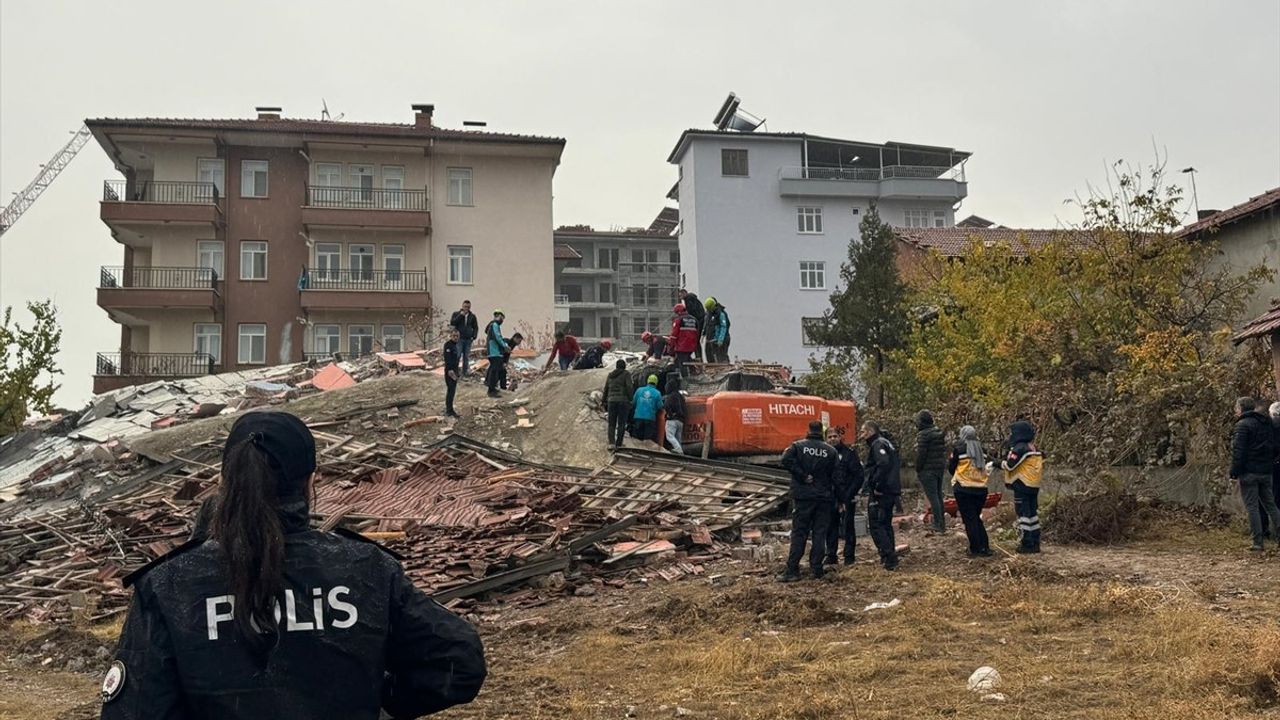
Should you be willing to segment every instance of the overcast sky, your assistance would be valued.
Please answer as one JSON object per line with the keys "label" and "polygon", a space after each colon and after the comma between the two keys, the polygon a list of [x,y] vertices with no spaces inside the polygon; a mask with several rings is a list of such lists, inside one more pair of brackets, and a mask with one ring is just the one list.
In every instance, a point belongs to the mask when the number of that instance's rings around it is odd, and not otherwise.
{"label": "overcast sky", "polygon": [[[434,102],[437,122],[447,127],[482,119],[494,130],[562,136],[569,140],[554,183],[556,224],[648,225],[676,174],[664,161],[683,128],[706,127],[731,89],[774,131],[801,131],[869,141],[893,140],[950,146],[974,152],[968,166],[969,196],[957,216],[975,213],[1009,226],[1052,227],[1074,217],[1061,201],[1104,177],[1108,160],[1151,161],[1154,145],[1166,150],[1171,169],[1195,165],[1201,208],[1224,208],[1280,184],[1280,1],[1204,2],[1200,0],[1061,2],[753,2],[437,2],[229,1],[65,2],[57,0],[0,0],[0,204],[10,201],[86,117],[252,117],[255,105],[281,105],[288,116],[319,117],[322,99],[349,120],[411,122],[411,103]],[[88,397],[95,352],[117,349],[119,330],[94,303],[98,266],[122,263],[122,251],[97,216],[102,180],[115,176],[106,154],[92,142],[0,243],[0,306],[51,296],[61,308],[65,331],[61,364],[67,373],[58,401],[75,406]]]}

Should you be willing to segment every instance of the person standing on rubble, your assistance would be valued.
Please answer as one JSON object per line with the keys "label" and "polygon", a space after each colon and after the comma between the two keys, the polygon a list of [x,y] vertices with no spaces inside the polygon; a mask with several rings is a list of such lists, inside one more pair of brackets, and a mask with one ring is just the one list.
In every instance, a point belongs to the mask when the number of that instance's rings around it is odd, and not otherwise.
{"label": "person standing on rubble", "polygon": [[826,564],[834,566],[837,562],[839,541],[842,535],[845,542],[843,560],[845,565],[853,565],[855,561],[856,531],[856,499],[863,485],[863,468],[856,449],[844,442],[844,428],[832,427],[827,430],[827,443],[835,449],[838,456],[833,486],[835,501],[828,528],[826,544]]}
{"label": "person standing on rubble", "polygon": [[167,718],[318,720],[328,718],[375,720],[382,710],[396,718],[418,717],[473,700],[487,676],[483,648],[476,630],[414,587],[394,554],[350,531],[323,532],[310,527],[310,498],[314,496],[315,440],[303,421],[285,412],[244,413],[233,425],[223,451],[220,491],[208,540],[188,542],[124,578],[135,593],[101,694],[103,720],[147,720]]}
{"label": "person standing on rubble", "polygon": [[454,401],[461,370],[460,365],[460,333],[456,327],[450,327],[448,339],[443,347],[444,375],[446,386],[446,417],[459,418],[454,408]]}
{"label": "person standing on rubble", "polygon": [[932,521],[930,533],[944,533],[946,529],[945,518],[943,510],[943,475],[947,462],[946,440],[943,431],[935,425],[934,418],[931,412],[925,409],[916,414],[915,421],[917,432],[916,463],[917,476],[929,504]]}
{"label": "person standing on rubble", "polygon": [[806,542],[811,541],[810,564],[813,577],[820,580],[824,575],[825,544],[834,501],[833,484],[838,458],[837,450],[823,441],[823,427],[821,421],[810,421],[806,438],[794,442],[782,455],[781,466],[791,473],[790,491],[793,503],[792,525],[789,552],[784,573],[779,578],[779,582],[792,582],[800,579],[800,562],[804,555]]}
{"label": "person standing on rubble", "polygon": [[707,312],[705,324],[706,347],[704,356],[707,362],[726,364],[730,362],[728,349],[730,344],[730,320],[726,309],[715,297],[708,297],[703,304]]}
{"label": "person standing on rubble", "polygon": [[697,295],[682,288],[677,293],[680,303],[686,307],[688,312],[696,321],[697,338],[692,353],[699,361],[710,361],[702,356],[701,341],[706,323],[706,310],[702,302]]}
{"label": "person standing on rubble", "polygon": [[464,300],[460,309],[452,314],[449,325],[459,331],[459,351],[462,359],[461,368],[461,375],[466,376],[469,372],[470,353],[472,344],[479,334],[477,317],[471,312],[471,304],[469,300]]}
{"label": "person standing on rubble", "polygon": [[631,417],[631,396],[635,389],[631,379],[631,373],[627,372],[627,360],[619,360],[604,382],[604,405],[609,414],[608,434],[605,438],[610,450],[616,450],[622,446],[622,438],[627,429],[627,418]]}
{"label": "person standing on rubble", "polygon": [[868,496],[868,520],[869,532],[876,547],[884,569],[892,571],[898,568],[893,520],[894,509],[901,496],[900,469],[900,458],[895,446],[883,432],[878,423],[867,421],[862,424],[861,437],[868,445],[868,455],[865,465],[865,492]]}
{"label": "person standing on rubble", "polygon": [[500,309],[496,309],[493,314],[493,320],[486,326],[487,354],[489,364],[486,374],[486,382],[489,397],[499,397],[498,385],[502,376],[506,356],[510,351],[508,343],[501,334],[501,327],[505,319],[505,313]]}
{"label": "person standing on rubble", "polygon": [[684,303],[675,305],[673,309],[674,317],[671,332],[668,343],[673,349],[675,357],[675,366],[683,378],[688,376],[688,370],[686,365],[697,350],[700,342],[700,334],[698,322],[694,316],[688,312]]}
{"label": "person standing on rubble", "polygon": [[580,346],[577,338],[562,331],[556,331],[555,336],[555,341],[550,355],[545,366],[544,371],[550,370],[554,362],[558,360],[560,371],[568,370],[581,352]]}
{"label": "person standing on rubble", "polygon": [[684,454],[681,442],[683,434],[683,425],[686,418],[686,407],[684,395],[681,389],[680,376],[672,373],[667,379],[667,392],[663,399],[663,408],[665,420],[665,438],[674,454]]}
{"label": "person standing on rubble", "polygon": [[958,441],[953,448],[948,463],[948,470],[952,475],[952,490],[968,541],[968,552],[970,557],[988,557],[992,555],[987,532],[981,514],[988,496],[988,475],[986,458],[975,428],[969,424],[960,428]]}
{"label": "person standing on rubble", "polygon": [[647,384],[635,390],[632,400],[633,414],[633,437],[645,441],[658,442],[656,421],[658,412],[663,405],[663,397],[657,388],[658,382],[658,375],[648,375]]}
{"label": "person standing on rubble", "polygon": [[[502,364],[499,373],[499,387],[503,390],[509,390],[508,379],[508,372],[510,364],[511,353],[523,342],[524,337],[520,332],[516,332],[509,338],[507,350],[502,354]],[[515,390],[514,384],[510,389]]]}

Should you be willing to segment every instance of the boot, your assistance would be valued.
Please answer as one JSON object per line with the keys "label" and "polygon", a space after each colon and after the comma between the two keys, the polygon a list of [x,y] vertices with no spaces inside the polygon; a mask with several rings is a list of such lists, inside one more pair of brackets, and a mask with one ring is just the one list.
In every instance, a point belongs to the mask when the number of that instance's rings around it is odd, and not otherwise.
{"label": "boot", "polygon": [[778,582],[783,583],[790,583],[795,582],[801,579],[798,570],[794,570],[789,567],[785,572],[778,577]]}

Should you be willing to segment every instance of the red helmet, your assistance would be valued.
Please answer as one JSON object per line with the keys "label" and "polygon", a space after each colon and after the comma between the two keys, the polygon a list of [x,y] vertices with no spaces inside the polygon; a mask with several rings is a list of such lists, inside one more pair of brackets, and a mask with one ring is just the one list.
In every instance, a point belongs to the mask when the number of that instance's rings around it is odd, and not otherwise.
{"label": "red helmet", "polygon": [[682,314],[686,312],[686,307],[683,303],[679,303],[674,306],[674,313],[678,314]]}
{"label": "red helmet", "polygon": [[647,330],[642,333],[641,338],[642,342],[648,344],[653,340],[653,334]]}
{"label": "red helmet", "polygon": [[600,342],[600,346],[607,350],[612,349],[612,343],[610,339],[605,339]]}

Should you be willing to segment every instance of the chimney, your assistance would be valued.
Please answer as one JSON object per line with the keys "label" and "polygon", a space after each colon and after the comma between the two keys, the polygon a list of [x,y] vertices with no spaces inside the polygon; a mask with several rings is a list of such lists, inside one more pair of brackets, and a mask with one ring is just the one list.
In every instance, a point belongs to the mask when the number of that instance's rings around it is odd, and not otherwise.
{"label": "chimney", "polygon": [[279,107],[274,107],[260,106],[255,108],[257,112],[257,120],[280,120],[282,109]]}
{"label": "chimney", "polygon": [[428,129],[433,128],[432,119],[434,108],[434,104],[415,104],[411,106],[415,113],[415,127],[421,129]]}

